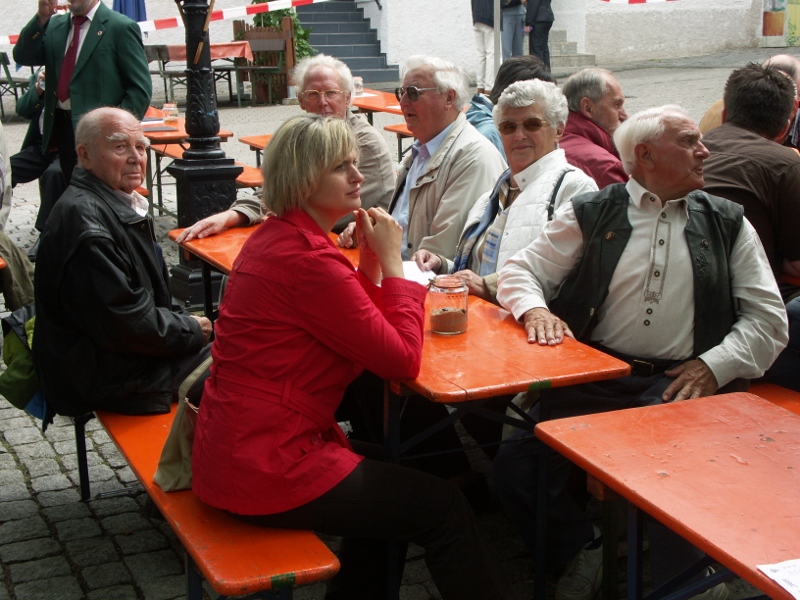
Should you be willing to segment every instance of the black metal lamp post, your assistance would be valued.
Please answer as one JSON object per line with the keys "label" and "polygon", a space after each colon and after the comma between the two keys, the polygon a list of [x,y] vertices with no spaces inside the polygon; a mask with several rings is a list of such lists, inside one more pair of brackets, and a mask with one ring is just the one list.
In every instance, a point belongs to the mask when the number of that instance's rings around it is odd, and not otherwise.
{"label": "black metal lamp post", "polygon": [[[190,146],[184,153],[183,158],[175,161],[168,169],[177,181],[178,227],[187,227],[206,217],[227,209],[236,198],[235,178],[243,171],[220,147],[219,128],[215,84],[211,65],[208,28],[210,10],[206,0],[175,0],[183,17],[186,35],[187,63],[187,86],[186,129]],[[174,296],[192,306],[201,305],[203,300],[202,278],[199,261],[186,259],[181,252],[180,264],[172,268],[172,291]]]}

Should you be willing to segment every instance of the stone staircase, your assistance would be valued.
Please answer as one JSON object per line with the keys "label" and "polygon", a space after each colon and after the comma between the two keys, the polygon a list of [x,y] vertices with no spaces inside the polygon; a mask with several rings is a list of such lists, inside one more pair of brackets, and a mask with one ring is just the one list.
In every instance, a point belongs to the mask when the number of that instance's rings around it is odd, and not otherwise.
{"label": "stone staircase", "polygon": [[365,84],[381,82],[395,82],[399,80],[399,66],[387,65],[385,53],[381,53],[376,31],[370,28],[369,20],[364,17],[363,10],[357,7],[354,0],[337,0],[300,6],[296,10],[303,27],[313,29],[308,42],[318,51],[337,58],[347,64],[354,76],[361,76]]}
{"label": "stone staircase", "polygon": [[549,35],[548,42],[550,53],[550,58],[551,68],[553,71],[573,68],[578,69],[596,65],[595,55],[577,54],[577,43],[568,41],[566,31],[562,30],[551,30]]}

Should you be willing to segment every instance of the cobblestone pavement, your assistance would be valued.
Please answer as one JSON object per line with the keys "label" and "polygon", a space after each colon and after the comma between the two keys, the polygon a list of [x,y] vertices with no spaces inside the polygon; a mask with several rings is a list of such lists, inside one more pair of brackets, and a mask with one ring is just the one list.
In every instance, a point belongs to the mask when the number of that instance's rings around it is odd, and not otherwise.
{"label": "cobblestone pavement", "polygon": [[[44,435],[38,421],[0,399],[0,600],[118,600],[135,599],[160,600],[184,597],[183,550],[165,522],[149,517],[145,507],[146,497],[127,465],[96,421],[86,426],[92,493],[129,489],[125,494],[82,503],[79,498],[75,443],[71,421],[60,416]],[[751,61],[761,61],[780,50],[759,49],[695,58],[610,66],[615,71],[628,98],[628,112],[670,102],[682,104],[697,121],[707,107],[721,96],[723,84],[731,69]],[[482,530],[516,590],[525,598],[532,598],[532,559],[511,524],[496,506],[480,517]],[[296,106],[238,108],[225,106],[220,109],[221,125],[239,136],[274,132],[286,118],[299,112]],[[35,183],[18,186],[6,231],[23,249],[31,246],[37,237],[33,225],[38,207],[38,187]],[[421,548],[410,549],[401,592],[403,600],[422,600],[439,597],[425,567]],[[157,229],[168,263],[177,263],[177,250],[165,235],[176,224],[170,217],[156,217]],[[28,123],[13,119],[4,125],[10,151],[19,149]],[[247,164],[256,164],[250,150],[234,138],[222,146],[229,155]],[[317,600],[324,596],[324,583],[299,588],[294,595],[300,600]],[[480,450],[470,453],[477,471],[487,472],[488,461]],[[732,585],[734,599],[751,595],[753,590],[739,580]],[[401,121],[397,116],[375,115],[377,128]],[[166,187],[167,202],[174,206],[174,187]],[[396,153],[396,138],[386,133],[390,149]],[[152,104],[159,105],[164,99],[156,96]],[[335,549],[337,539],[326,539]],[[5,109],[14,111],[7,99]]]}

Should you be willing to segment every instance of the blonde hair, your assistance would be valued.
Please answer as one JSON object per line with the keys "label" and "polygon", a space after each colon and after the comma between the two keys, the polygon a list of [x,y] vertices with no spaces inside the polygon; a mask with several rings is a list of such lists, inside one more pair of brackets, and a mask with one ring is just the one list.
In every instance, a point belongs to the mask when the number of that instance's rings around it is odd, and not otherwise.
{"label": "blonde hair", "polygon": [[277,131],[267,147],[263,158],[262,171],[264,182],[262,201],[267,209],[279,216],[293,209],[302,208],[305,201],[315,189],[321,178],[357,150],[356,139],[351,127],[345,120],[306,113],[286,121]]}

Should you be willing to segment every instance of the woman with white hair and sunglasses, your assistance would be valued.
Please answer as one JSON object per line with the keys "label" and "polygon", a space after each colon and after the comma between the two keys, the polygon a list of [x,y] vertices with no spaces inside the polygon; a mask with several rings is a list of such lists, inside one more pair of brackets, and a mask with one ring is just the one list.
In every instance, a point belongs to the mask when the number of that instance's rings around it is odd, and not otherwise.
{"label": "woman with white hair and sunglasses", "polygon": [[493,112],[493,118],[500,132],[509,167],[492,188],[478,199],[470,212],[460,238],[454,260],[422,250],[415,253],[415,260],[422,269],[455,274],[464,278],[471,294],[496,303],[497,273],[507,259],[532,242],[539,234],[544,225],[563,202],[581,193],[597,191],[596,182],[582,171],[568,164],[563,150],[557,148],[569,114],[566,99],[555,84],[539,80],[527,80],[511,84],[501,95]]}

